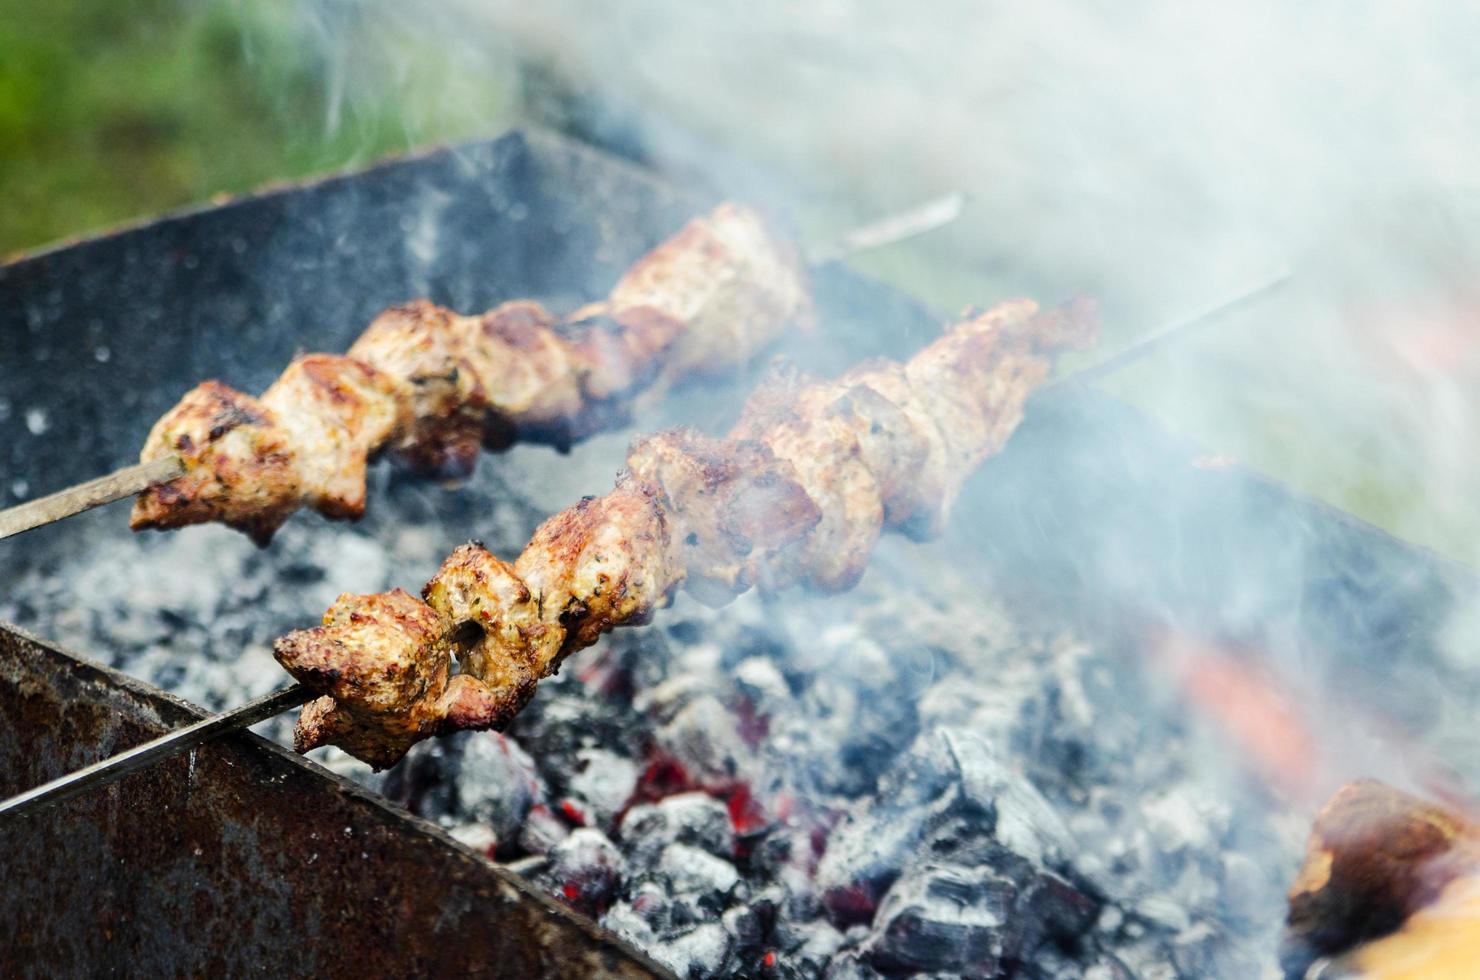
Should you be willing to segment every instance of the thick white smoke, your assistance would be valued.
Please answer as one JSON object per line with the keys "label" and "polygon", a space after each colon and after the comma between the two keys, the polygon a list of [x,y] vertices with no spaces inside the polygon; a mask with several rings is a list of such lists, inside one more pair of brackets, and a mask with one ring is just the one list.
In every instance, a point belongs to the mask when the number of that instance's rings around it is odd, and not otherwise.
{"label": "thick white smoke", "polygon": [[[515,68],[575,97],[577,125],[597,136],[635,140],[660,168],[737,192],[757,183],[796,209],[804,226],[833,229],[953,187],[969,191],[973,206],[958,227],[868,264],[946,308],[1025,292],[1048,300],[1085,290],[1105,302],[1109,346],[1121,345],[1287,267],[1297,274],[1282,300],[1124,376],[1118,390],[1207,443],[1420,541],[1465,559],[1480,551],[1480,526],[1468,503],[1480,485],[1469,456],[1480,362],[1468,353],[1477,300],[1471,287],[1480,249],[1475,173],[1480,172],[1480,76],[1472,54],[1480,33],[1480,10],[1459,2],[1190,4],[1161,0],[1132,5],[1062,0],[1025,5],[961,0],[709,3],[448,0],[415,6],[329,2],[303,8],[303,30],[325,50],[329,122],[344,125],[343,108],[402,91],[408,118],[455,115],[473,90],[509,88]],[[443,91],[407,82],[429,57],[454,68]],[[524,109],[551,118],[537,96]]]}

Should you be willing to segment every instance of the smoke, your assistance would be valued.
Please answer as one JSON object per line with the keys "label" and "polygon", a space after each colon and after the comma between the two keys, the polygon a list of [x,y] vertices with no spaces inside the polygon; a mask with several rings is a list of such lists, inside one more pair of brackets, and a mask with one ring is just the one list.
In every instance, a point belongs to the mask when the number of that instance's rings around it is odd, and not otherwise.
{"label": "smoke", "polygon": [[1477,203],[1480,11],[1459,2],[1189,5],[1163,0],[1132,5],[1060,0],[1028,5],[940,0],[907,5],[851,0],[693,4],[648,0],[619,4],[453,0],[415,6],[325,0],[284,13],[322,54],[327,127],[394,99],[410,136],[502,126],[521,113],[639,156],[684,182],[785,205],[816,236],[949,189],[966,189],[973,206],[956,228],[862,264],[947,309],[1025,293],[1048,301],[1081,291],[1099,296],[1107,313],[1107,347],[1124,346],[1192,311],[1288,268],[1296,277],[1282,298],[1126,375],[1114,389],[1191,436],[1407,536],[1467,560],[1480,550],[1480,529],[1467,504],[1479,486],[1467,454],[1480,361],[1467,353],[1478,302],[1470,283],[1480,249]]}
{"label": "smoke", "polygon": [[[344,102],[402,88],[419,57],[454,65],[460,88],[408,99],[408,114],[442,111],[479,84],[514,84],[523,114],[632,153],[682,181],[786,204],[807,231],[839,227],[946,190],[965,189],[973,204],[955,228],[862,264],[946,309],[1026,293],[1048,302],[1083,291],[1102,298],[1108,348],[1124,346],[1208,302],[1288,268],[1293,286],[1262,305],[1113,378],[1106,387],[1200,444],[1472,565],[1480,555],[1480,471],[1471,448],[1480,434],[1480,287],[1480,61],[1480,9],[1450,0],[1213,4],[932,0],[908,4],[844,0],[717,3],[447,0],[408,12],[397,4],[319,3],[341,19],[316,25],[327,51],[328,126],[342,125]],[[1364,574],[1357,566],[1312,570],[1313,554],[1293,539],[1267,578],[1240,581],[1221,611],[1246,622],[1268,607],[1285,609],[1289,620],[1267,628],[1293,637],[1301,629],[1303,580]],[[1462,675],[1476,666],[1480,618],[1463,612],[1437,635],[1434,657]],[[1340,649],[1282,663],[1305,702],[1316,704],[1339,669]],[[1364,764],[1404,781],[1389,750],[1337,752],[1344,774]],[[1453,693],[1430,720],[1468,717]],[[1310,720],[1357,738],[1318,704]],[[1209,515],[1253,527],[1256,513]],[[1475,753],[1450,746],[1461,769]],[[1128,558],[1120,578],[1139,575]]]}

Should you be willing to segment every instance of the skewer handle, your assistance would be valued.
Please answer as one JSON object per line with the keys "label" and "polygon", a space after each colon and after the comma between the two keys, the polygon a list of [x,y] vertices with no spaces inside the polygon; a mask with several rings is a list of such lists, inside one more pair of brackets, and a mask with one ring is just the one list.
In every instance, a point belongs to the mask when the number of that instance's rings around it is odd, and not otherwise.
{"label": "skewer handle", "polygon": [[73,772],[0,802],[0,822],[14,819],[72,798],[91,789],[105,786],[128,774],[168,757],[197,747],[213,739],[247,727],[311,700],[316,695],[299,684],[246,703],[230,711],[215,715]]}
{"label": "skewer handle", "polygon": [[26,531],[141,492],[153,485],[170,481],[182,475],[184,469],[178,457],[173,455],[124,468],[44,497],[0,511],[0,540]]}

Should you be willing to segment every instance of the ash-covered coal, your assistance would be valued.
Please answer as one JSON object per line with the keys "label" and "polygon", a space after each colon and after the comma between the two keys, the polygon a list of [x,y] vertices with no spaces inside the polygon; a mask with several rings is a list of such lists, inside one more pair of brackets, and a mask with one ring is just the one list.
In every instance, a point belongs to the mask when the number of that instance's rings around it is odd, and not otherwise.
{"label": "ash-covered coal", "polygon": [[[1251,787],[1208,761],[1217,756],[1131,662],[1071,631],[1042,611],[1018,608],[928,548],[894,541],[854,592],[829,598],[751,596],[716,612],[682,598],[650,627],[616,633],[547,683],[507,733],[468,733],[420,744],[403,764],[379,776],[333,751],[316,757],[444,826],[458,839],[520,869],[556,898],[618,932],[683,976],[1141,978],[1272,976],[1284,884],[1298,857],[1303,826],[1279,820]],[[97,514],[80,518],[101,529],[83,548],[58,549],[11,576],[0,614],[209,707],[227,707],[285,682],[269,651],[274,636],[316,619],[337,593],[413,584],[431,574],[447,549],[476,528],[492,548],[513,554],[540,518],[536,485],[559,468],[562,488],[607,479],[600,453],[563,458],[520,452],[453,495],[378,472],[383,508],[356,528],[295,520],[265,552],[217,527],[135,538],[109,530]],[[290,717],[267,726],[272,736],[287,740]]]}
{"label": "ash-covered coal", "polygon": [[[651,628],[614,635],[545,688],[505,735],[478,734],[420,747],[392,781],[454,779],[458,796],[423,810],[471,841],[493,823],[484,815],[524,807],[582,837],[557,843],[536,878],[556,897],[590,910],[591,881],[610,882],[610,847],[622,855],[622,871],[599,920],[686,976],[1255,977],[1272,973],[1284,875],[1299,847],[1298,826],[1274,819],[1251,788],[1206,764],[1210,752],[1126,663],[1059,628],[1025,625],[975,587],[935,569],[933,598],[898,588],[899,570],[929,553],[898,544],[853,594],[825,599],[745,600],[715,612],[682,600]],[[535,763],[543,796],[528,797],[526,783],[480,761],[510,757],[517,742]],[[549,846],[521,838],[509,849],[500,837],[491,852],[512,857]],[[447,757],[461,755],[464,769],[449,772]]]}

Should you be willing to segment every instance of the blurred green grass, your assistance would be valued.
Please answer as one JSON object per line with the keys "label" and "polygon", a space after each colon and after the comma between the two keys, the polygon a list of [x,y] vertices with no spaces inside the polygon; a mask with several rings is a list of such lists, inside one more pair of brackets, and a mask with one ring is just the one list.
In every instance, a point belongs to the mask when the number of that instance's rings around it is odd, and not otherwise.
{"label": "blurred green grass", "polygon": [[[471,136],[495,127],[509,114],[510,88],[495,72],[471,70],[443,51],[418,49],[410,36],[385,32],[385,22],[356,4],[185,2],[178,0],[0,0],[0,255],[265,183],[349,167],[410,146]],[[375,59],[334,59],[334,50],[377,50]]]}

